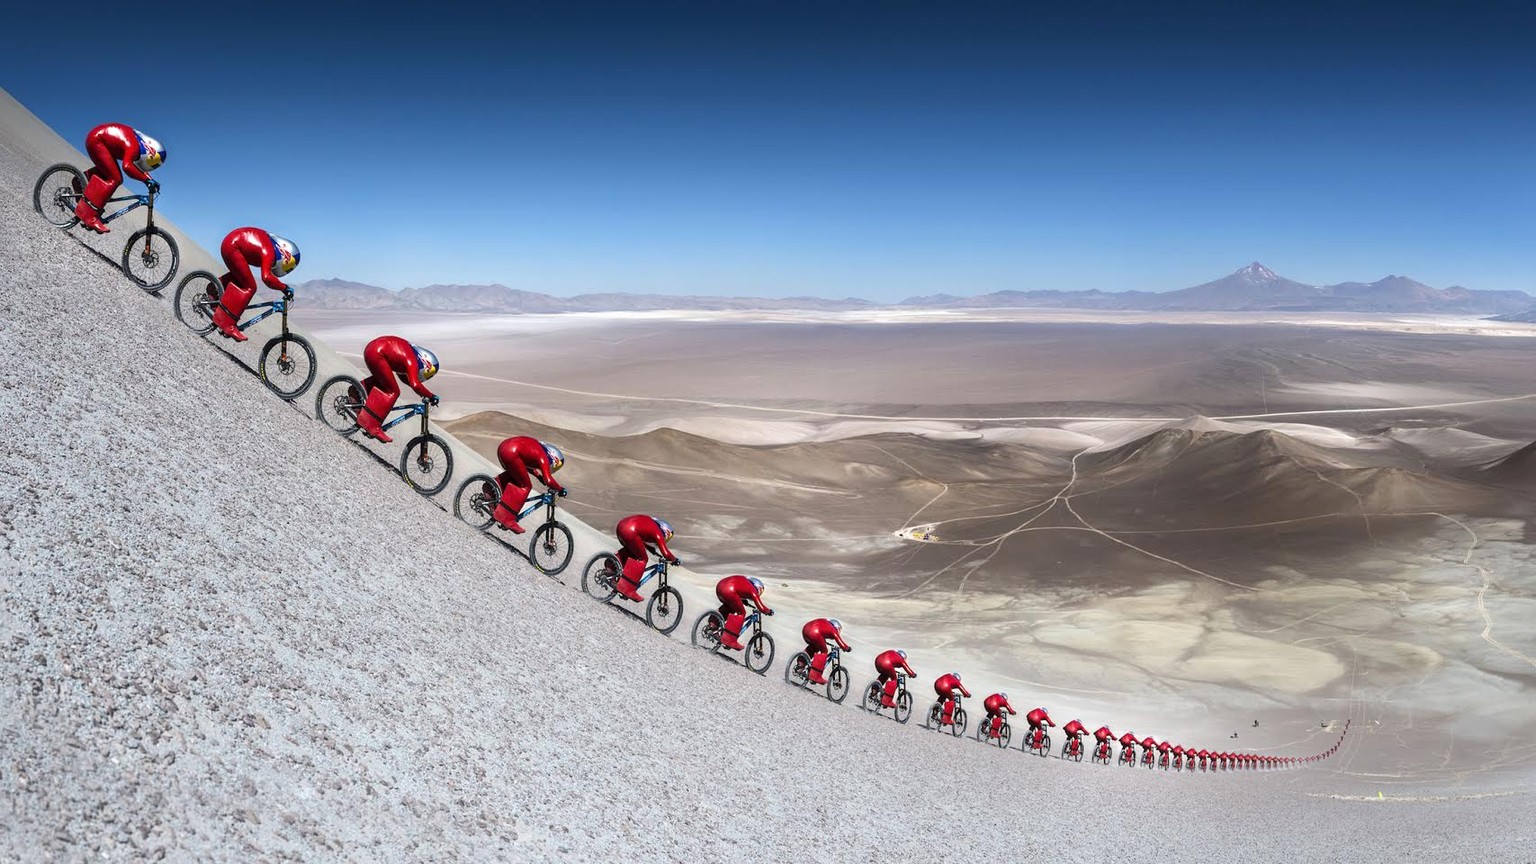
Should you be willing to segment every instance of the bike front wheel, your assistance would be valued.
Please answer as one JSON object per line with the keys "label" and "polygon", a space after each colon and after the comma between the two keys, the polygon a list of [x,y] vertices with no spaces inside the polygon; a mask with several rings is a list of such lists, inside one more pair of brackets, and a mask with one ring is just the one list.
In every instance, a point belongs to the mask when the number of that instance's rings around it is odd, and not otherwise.
{"label": "bike front wheel", "polygon": [[828,674],[827,698],[835,704],[841,704],[846,698],[851,688],[850,675],[845,667],[839,664],[833,667]]}
{"label": "bike front wheel", "polygon": [[1004,721],[999,731],[999,736],[997,742],[1000,749],[1008,749],[1011,739],[1011,725]]}
{"label": "bike front wheel", "polygon": [[130,236],[122,256],[122,269],[131,280],[148,293],[157,294],[173,279],[179,267],[179,248],[170,234],[161,228],[153,226],[138,230]]}
{"label": "bike front wheel", "polygon": [[258,370],[261,378],[270,390],[284,400],[290,401],[302,395],[313,383],[317,368],[317,362],[314,350],[308,341],[300,336],[289,334],[275,337],[268,341],[262,349],[258,362]]}
{"label": "bike front wheel", "polygon": [[680,593],[674,588],[667,586],[655,592],[648,601],[646,609],[646,620],[649,625],[664,635],[668,635],[676,629],[680,623],[683,613],[683,605]]}
{"label": "bike front wheel", "polygon": [[500,493],[494,480],[489,475],[477,474],[471,476],[461,484],[455,494],[453,504],[453,512],[455,516],[479,531],[485,531],[492,524],[494,511],[500,498]]}
{"label": "bike front wheel", "polygon": [[72,164],[60,163],[50,167],[40,176],[34,188],[33,198],[34,208],[49,224],[62,229],[72,228],[79,220],[75,210],[85,187],[84,175]]}
{"label": "bike front wheel", "polygon": [[424,496],[435,495],[445,487],[451,478],[453,463],[453,453],[441,438],[429,433],[415,437],[407,444],[400,460],[400,473],[409,485]]}
{"label": "bike front wheel", "polygon": [[173,310],[177,319],[199,335],[206,335],[214,329],[213,316],[222,288],[219,279],[210,272],[198,270],[187,274],[180,282],[173,298]]}
{"label": "bike front wheel", "polygon": [[745,647],[744,663],[749,670],[760,675],[765,675],[767,670],[771,667],[775,652],[775,644],[770,634],[759,632],[749,639]]}
{"label": "bike front wheel", "polygon": [[952,735],[957,738],[962,736],[965,732],[967,724],[967,715],[964,709],[957,706],[954,710],[953,714]]}
{"label": "bike front wheel", "polygon": [[557,521],[547,521],[534,530],[529,547],[529,558],[534,567],[544,574],[552,576],[559,574],[566,568],[573,554],[574,548],[572,534],[568,527]]}
{"label": "bike front wheel", "polygon": [[599,602],[608,602],[617,594],[617,581],[620,571],[620,566],[617,557],[611,553],[603,552],[591,559],[584,569],[582,579],[582,587],[585,592]]}
{"label": "bike front wheel", "polygon": [[723,619],[717,611],[711,610],[704,613],[697,619],[692,631],[691,642],[693,646],[714,652],[718,652],[721,644],[720,640],[723,626]]}
{"label": "bike front wheel", "polygon": [[897,695],[895,709],[895,718],[899,723],[904,724],[908,723],[911,717],[912,711],[912,697],[908,691],[902,690]]}

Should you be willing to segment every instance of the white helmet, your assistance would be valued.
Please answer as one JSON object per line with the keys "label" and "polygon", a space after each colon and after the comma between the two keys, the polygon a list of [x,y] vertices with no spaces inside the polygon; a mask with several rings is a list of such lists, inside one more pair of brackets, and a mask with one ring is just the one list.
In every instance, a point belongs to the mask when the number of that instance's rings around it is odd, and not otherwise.
{"label": "white helmet", "polygon": [[674,534],[673,529],[669,522],[663,519],[655,519],[656,522],[662,533],[665,540],[671,540]]}
{"label": "white helmet", "polygon": [[565,460],[562,451],[554,445],[546,442],[540,442],[550,463],[550,467],[551,473],[558,472],[563,465]]}
{"label": "white helmet", "polygon": [[960,672],[952,672],[947,673],[957,681],[962,681]]}
{"label": "white helmet", "polygon": [[907,656],[906,651],[899,649],[895,652],[904,660],[905,660]]}
{"label": "white helmet", "polygon": [[420,375],[423,381],[430,379],[439,371],[439,361],[434,352],[421,346],[412,344],[412,348],[417,357],[420,368]]}
{"label": "white helmet", "polygon": [[833,626],[834,630],[839,632],[844,628],[842,623],[839,619],[833,618],[829,619],[829,623]]}
{"label": "white helmet", "polygon": [[167,157],[167,151],[158,141],[146,135],[136,132],[139,145],[139,152],[133,163],[140,169],[147,173],[161,166]]}
{"label": "white helmet", "polygon": [[1006,701],[1008,700],[1008,696],[1006,692],[1000,692],[997,694],[1002,700]]}
{"label": "white helmet", "polygon": [[275,259],[273,267],[274,272],[281,276],[290,274],[298,265],[300,260],[300,253],[298,247],[292,241],[269,232],[269,236],[275,249]]}
{"label": "white helmet", "polygon": [[748,577],[750,582],[760,594],[764,589],[764,584],[758,577]]}

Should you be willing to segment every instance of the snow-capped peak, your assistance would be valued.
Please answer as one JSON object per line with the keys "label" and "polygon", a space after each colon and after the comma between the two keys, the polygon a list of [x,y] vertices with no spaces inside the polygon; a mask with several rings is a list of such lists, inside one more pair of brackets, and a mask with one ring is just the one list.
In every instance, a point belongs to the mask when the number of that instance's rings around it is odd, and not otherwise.
{"label": "snow-capped peak", "polygon": [[1256,261],[1239,270],[1235,275],[1240,276],[1251,282],[1258,283],[1266,283],[1275,281],[1279,278],[1275,273],[1260,263]]}

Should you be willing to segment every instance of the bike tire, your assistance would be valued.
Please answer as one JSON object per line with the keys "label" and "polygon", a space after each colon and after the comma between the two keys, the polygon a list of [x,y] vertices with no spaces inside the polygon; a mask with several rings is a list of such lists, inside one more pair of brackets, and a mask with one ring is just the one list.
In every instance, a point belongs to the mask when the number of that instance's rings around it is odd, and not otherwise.
{"label": "bike tire", "polygon": [[[258,360],[258,371],[263,381],[272,392],[286,401],[292,401],[307,391],[314,381],[317,369],[317,361],[314,349],[306,339],[297,335],[275,336],[265,344]],[[300,349],[296,354],[287,348],[290,344]]]}
{"label": "bike tire", "polygon": [[574,553],[574,545],[571,530],[560,521],[548,521],[534,529],[528,551],[529,559],[535,568],[545,575],[554,576],[562,572],[568,565]]}
{"label": "bike tire", "polygon": [[966,730],[968,720],[968,716],[965,710],[961,707],[957,706],[954,710],[953,714],[952,735],[957,738],[963,736]]}
{"label": "bike tire", "polygon": [[177,319],[198,335],[206,335],[214,329],[212,315],[218,301],[208,296],[208,291],[211,287],[216,295],[222,293],[222,285],[218,277],[207,271],[197,270],[186,274],[181,280],[173,297],[173,310]]}
{"label": "bike tire", "polygon": [[846,698],[851,688],[850,675],[845,667],[839,664],[831,669],[827,676],[828,683],[827,688],[827,698],[835,704],[841,704]]}
{"label": "bike tire", "polygon": [[1051,738],[1048,733],[1043,736],[1040,748],[1038,750],[1038,755],[1042,758],[1047,758],[1051,747]]}
{"label": "bike tire", "polygon": [[702,648],[716,654],[721,646],[721,635],[724,619],[716,610],[709,610],[699,616],[692,630],[691,643],[695,648]]}
{"label": "bike tire", "polygon": [[998,745],[1001,750],[1008,750],[1011,740],[1011,725],[1006,721],[1004,721],[999,732]]}
{"label": "bike tire", "polygon": [[416,436],[408,442],[401,456],[399,466],[401,475],[410,486],[424,496],[434,496],[447,485],[452,476],[453,454],[444,440],[433,434]]}
{"label": "bike tire", "polygon": [[879,701],[881,693],[879,683],[877,678],[864,688],[862,697],[860,707],[867,712],[877,712],[881,706]]}
{"label": "bike tire", "polygon": [[809,679],[810,657],[806,652],[801,651],[794,654],[790,657],[786,665],[784,678],[786,684],[803,689],[809,686]]}
{"label": "bike tire", "polygon": [[908,723],[911,718],[912,712],[912,698],[909,692],[904,689],[899,691],[895,699],[896,705],[894,711],[894,716],[898,723],[903,724]]}
{"label": "bike tire", "polygon": [[667,586],[653,593],[647,603],[645,616],[648,624],[663,635],[670,635],[680,624],[683,614],[683,602],[680,592],[671,586]]}
{"label": "bike tire", "polygon": [[76,204],[85,185],[84,175],[73,164],[59,163],[48,168],[39,177],[34,187],[33,196],[34,209],[52,226],[66,230],[78,224],[79,220],[75,213]]}
{"label": "bike tire", "polygon": [[[606,552],[596,554],[583,569],[582,584],[583,591],[597,601],[606,603],[617,594],[617,579],[621,568],[616,555]],[[611,573],[603,572],[611,567]]]}
{"label": "bike tire", "polygon": [[[453,505],[454,516],[479,531],[485,532],[494,521],[493,511],[500,498],[500,492],[493,478],[485,474],[474,474],[461,483],[454,496]],[[494,496],[486,493],[486,487],[496,491]]]}
{"label": "bike tire", "polygon": [[150,294],[157,294],[174,279],[180,263],[179,247],[169,233],[157,226],[142,228],[130,235],[121,258],[123,272],[136,284]]}
{"label": "bike tire", "polygon": [[365,403],[365,393],[362,384],[354,377],[347,375],[337,375],[327,380],[317,391],[314,415],[335,432],[348,437],[359,430],[357,418]]}
{"label": "bike tire", "polygon": [[937,701],[930,706],[925,716],[922,728],[931,730],[939,728],[942,724],[942,701]]}
{"label": "bike tire", "polygon": [[770,634],[763,632],[758,632],[745,644],[744,665],[751,671],[760,675],[765,675],[773,661],[775,650],[774,640]]}

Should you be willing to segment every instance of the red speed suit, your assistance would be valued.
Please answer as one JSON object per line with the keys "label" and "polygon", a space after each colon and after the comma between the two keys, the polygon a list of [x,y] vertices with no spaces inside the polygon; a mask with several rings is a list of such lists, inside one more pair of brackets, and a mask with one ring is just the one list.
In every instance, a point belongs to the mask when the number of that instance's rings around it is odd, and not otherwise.
{"label": "red speed suit", "polygon": [[1157,745],[1156,740],[1149,736],[1143,739],[1139,744],[1143,751],[1143,758],[1146,764],[1153,764],[1153,752]]}
{"label": "red speed suit", "polygon": [[876,656],[874,663],[879,679],[883,684],[882,706],[888,708],[895,706],[894,697],[896,693],[898,684],[898,669],[902,670],[910,677],[914,677],[915,673],[907,663],[906,659],[895,650],[887,650]]}
{"label": "red speed suit", "polygon": [[967,698],[972,696],[955,675],[947,673],[938,678],[934,683],[934,689],[943,702],[943,724],[953,724],[953,712],[955,705],[955,692]]}
{"label": "red speed suit", "polygon": [[375,338],[366,345],[362,356],[371,375],[362,382],[367,394],[365,408],[358,416],[358,424],[367,435],[387,444],[393,440],[381,427],[400,395],[398,377],[403,377],[408,385],[424,399],[431,399],[435,396],[426,386],[421,377],[420,362],[411,344],[402,337],[388,335]]}
{"label": "red speed suit", "polygon": [[542,441],[528,436],[516,436],[505,439],[498,447],[497,454],[503,472],[496,478],[501,487],[500,499],[493,516],[500,526],[519,535],[525,531],[518,522],[518,515],[532,489],[532,473],[547,487],[558,494],[564,488],[552,477],[552,467]]}
{"label": "red speed suit", "polygon": [[665,533],[656,520],[649,516],[636,514],[618,522],[615,531],[620,547],[617,556],[623,568],[617,586],[618,593],[631,601],[639,602],[643,599],[638,593],[638,586],[648,560],[648,547],[654,547],[660,556],[672,563],[677,563],[677,558],[666,545]]}
{"label": "red speed suit", "polygon": [[820,618],[806,623],[802,629],[802,636],[806,643],[806,652],[811,658],[809,680],[816,684],[827,684],[823,672],[828,661],[829,653],[828,640],[833,640],[842,651],[851,651],[850,646],[844,641],[839,632],[830,619]]}
{"label": "red speed suit", "polygon": [[772,611],[763,602],[760,592],[747,576],[741,575],[732,575],[720,580],[715,590],[720,603],[719,611],[725,618],[721,640],[722,646],[734,650],[742,650],[739,636],[745,621],[746,603],[750,602],[765,615],[771,615]]}
{"label": "red speed suit", "polygon": [[251,267],[260,267],[262,282],[273,290],[287,292],[288,286],[272,271],[278,257],[278,250],[269,233],[261,228],[243,227],[230,232],[223,240],[220,247],[221,256],[228,270],[220,279],[224,290],[213,313],[213,323],[223,335],[237,341],[246,341],[247,337],[235,326],[258,289]]}
{"label": "red speed suit", "polygon": [[92,159],[93,167],[86,172],[87,183],[81,200],[76,205],[76,214],[87,227],[100,233],[108,233],[109,229],[100,220],[99,215],[106,202],[121,185],[124,175],[147,184],[152,178],[135,164],[141,152],[140,138],[136,130],[124,124],[109,123],[97,126],[88,133],[85,142],[86,154]]}
{"label": "red speed suit", "polygon": [[984,706],[991,724],[988,735],[993,738],[999,737],[1004,711],[1011,715],[1015,715],[1018,713],[1000,693],[995,693],[984,699]]}

